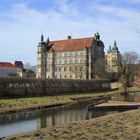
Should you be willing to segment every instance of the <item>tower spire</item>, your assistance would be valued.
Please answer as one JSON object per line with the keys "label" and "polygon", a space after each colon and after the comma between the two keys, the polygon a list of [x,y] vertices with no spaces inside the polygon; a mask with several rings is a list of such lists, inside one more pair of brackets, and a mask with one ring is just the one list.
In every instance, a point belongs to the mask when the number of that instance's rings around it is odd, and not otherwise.
{"label": "tower spire", "polygon": [[42,33],[41,38],[41,42],[43,42],[44,41],[44,37]]}

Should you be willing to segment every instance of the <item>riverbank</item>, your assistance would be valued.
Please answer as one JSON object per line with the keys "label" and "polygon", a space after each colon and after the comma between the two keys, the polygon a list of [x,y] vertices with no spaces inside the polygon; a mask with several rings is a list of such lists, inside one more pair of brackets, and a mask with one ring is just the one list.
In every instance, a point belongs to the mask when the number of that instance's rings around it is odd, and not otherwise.
{"label": "riverbank", "polygon": [[[103,97],[110,96],[114,94],[121,93],[121,90],[113,90],[113,91],[93,93],[72,93],[68,95],[50,96],[33,97],[27,98],[18,98],[8,99],[10,98],[4,99],[0,99],[0,114],[4,114],[16,112],[28,110],[33,110],[37,109],[44,108],[58,107],[67,105],[72,104],[78,101],[74,99],[85,100],[87,100],[93,98],[99,97]],[[133,87],[128,89],[128,92],[139,92],[140,90],[140,88]]]}
{"label": "riverbank", "polygon": [[100,140],[98,139],[104,140],[109,139],[130,140],[134,139],[135,140],[139,140],[140,138],[140,110],[132,110],[130,111],[129,111],[121,113],[117,113],[109,115],[108,115],[94,119],[92,119],[75,123],[64,125],[59,127],[45,128],[39,130],[17,135],[11,137],[3,138],[3,140],[13,139],[14,140],[20,140],[18,139],[27,140],[36,140],[34,139],[41,140],[56,140],[54,139],[63,140],[73,139],[77,140],[82,139],[86,140],[91,139]]}

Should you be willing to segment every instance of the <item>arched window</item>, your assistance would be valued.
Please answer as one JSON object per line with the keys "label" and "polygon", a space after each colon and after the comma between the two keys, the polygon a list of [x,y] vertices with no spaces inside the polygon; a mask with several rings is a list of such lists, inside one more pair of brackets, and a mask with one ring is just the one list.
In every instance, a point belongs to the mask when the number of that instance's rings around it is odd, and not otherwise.
{"label": "arched window", "polygon": [[66,67],[64,67],[64,71],[66,71]]}
{"label": "arched window", "polygon": [[72,71],[72,67],[69,67],[69,71]]}

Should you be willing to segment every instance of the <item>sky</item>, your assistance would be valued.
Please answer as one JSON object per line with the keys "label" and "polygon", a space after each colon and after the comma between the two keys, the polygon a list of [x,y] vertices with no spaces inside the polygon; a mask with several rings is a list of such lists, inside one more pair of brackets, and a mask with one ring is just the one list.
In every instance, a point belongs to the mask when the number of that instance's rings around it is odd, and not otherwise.
{"label": "sky", "polygon": [[10,62],[14,63],[15,60],[19,61],[23,61],[24,64],[28,62],[33,65],[36,65],[37,61],[37,46],[40,39],[41,34],[43,33],[46,40],[49,37],[50,40],[57,40],[66,39],[69,34],[72,38],[89,37],[94,36],[95,32],[100,32],[101,39],[104,43],[105,47],[105,52],[108,50],[109,46],[113,44],[114,40],[116,40],[120,52],[123,53],[127,51],[135,51],[140,53],[140,33],[136,32],[140,29],[140,0],[0,0],[0,61],[6,62]]}

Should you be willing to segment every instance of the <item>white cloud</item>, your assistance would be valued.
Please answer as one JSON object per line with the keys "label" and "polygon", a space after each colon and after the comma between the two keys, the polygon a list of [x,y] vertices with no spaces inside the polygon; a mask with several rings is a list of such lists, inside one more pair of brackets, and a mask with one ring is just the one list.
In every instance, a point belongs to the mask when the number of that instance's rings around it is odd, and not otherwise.
{"label": "white cloud", "polygon": [[[66,0],[60,3],[59,4],[57,0],[59,12],[54,10],[50,10],[42,12],[27,7],[25,3],[14,5],[10,11],[5,14],[12,20],[7,22],[1,21],[0,22],[1,27],[0,32],[0,61],[6,61],[23,60],[23,62],[31,62],[32,64],[36,64],[36,59],[37,45],[40,39],[40,36],[42,32],[45,34],[46,38],[49,36],[51,40],[60,39],[64,39],[67,35],[71,35],[74,37],[80,37],[93,36],[96,31],[99,31],[102,39],[105,43],[106,49],[108,49],[108,46],[113,43],[114,40],[117,40],[119,47],[121,51],[127,51],[128,49],[136,51],[140,51],[138,47],[139,41],[140,36],[135,32],[135,27],[140,21],[140,14],[136,12],[125,9],[110,7],[112,6],[98,5],[94,5],[93,9],[89,9],[89,10],[93,11],[97,10],[104,13],[108,13],[112,15],[114,14],[122,18],[122,20],[115,19],[115,21],[112,17],[106,16],[104,17],[96,15],[96,16],[92,15],[88,15],[84,14],[78,10],[75,3],[67,4]],[[88,10],[88,6],[87,9]]]}

